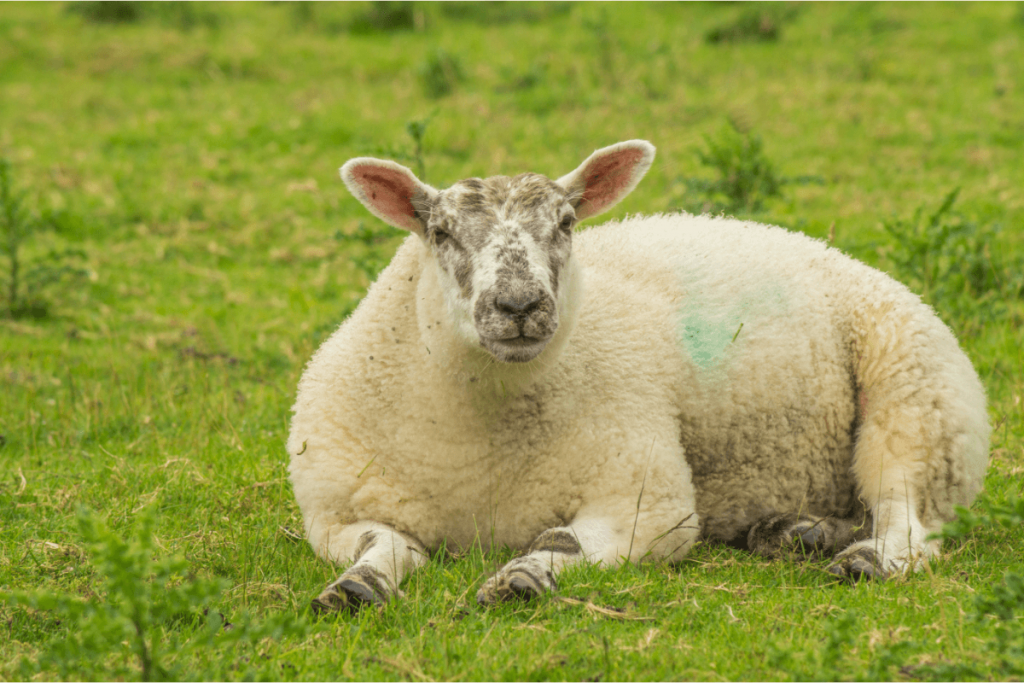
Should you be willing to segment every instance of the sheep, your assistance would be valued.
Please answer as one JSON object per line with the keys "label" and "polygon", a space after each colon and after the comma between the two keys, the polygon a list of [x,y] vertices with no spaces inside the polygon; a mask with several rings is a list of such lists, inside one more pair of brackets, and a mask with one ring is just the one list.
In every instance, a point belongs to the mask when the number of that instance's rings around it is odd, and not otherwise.
{"label": "sheep", "polygon": [[401,596],[400,583],[437,548],[508,547],[524,552],[486,579],[476,595],[482,605],[554,591],[561,570],[580,561],[608,565],[649,560],[679,561],[699,538],[721,541],[770,557],[832,557],[827,570],[850,581],[914,571],[939,550],[930,535],[978,494],[987,465],[989,429],[983,386],[952,333],[918,297],[889,277],[804,234],[735,219],[683,214],[636,216],[575,232],[576,225],[609,209],[633,189],[653,163],[655,148],[636,139],[597,150],[574,171],[556,180],[534,173],[463,180],[443,190],[432,188],[396,162],[354,158],[340,169],[345,185],[378,219],[411,233],[354,312],[312,357],[300,381],[289,438],[290,476],[309,542],[318,556],[349,567],[312,602],[317,611],[351,609]]}

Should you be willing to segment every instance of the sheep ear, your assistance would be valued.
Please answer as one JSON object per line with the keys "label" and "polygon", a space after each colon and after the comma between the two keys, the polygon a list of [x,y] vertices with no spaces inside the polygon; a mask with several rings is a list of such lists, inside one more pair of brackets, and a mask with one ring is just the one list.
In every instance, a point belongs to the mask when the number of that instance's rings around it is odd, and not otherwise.
{"label": "sheep ear", "polygon": [[575,207],[577,220],[583,220],[607,211],[633,190],[651,166],[655,155],[655,147],[645,140],[633,140],[615,144],[596,151],[575,170],[556,181],[570,193],[570,203]]}
{"label": "sheep ear", "polygon": [[373,214],[390,225],[424,236],[427,218],[431,204],[437,195],[437,190],[419,181],[409,169],[395,162],[364,157],[350,160],[341,167],[340,172],[342,178],[351,193]]}

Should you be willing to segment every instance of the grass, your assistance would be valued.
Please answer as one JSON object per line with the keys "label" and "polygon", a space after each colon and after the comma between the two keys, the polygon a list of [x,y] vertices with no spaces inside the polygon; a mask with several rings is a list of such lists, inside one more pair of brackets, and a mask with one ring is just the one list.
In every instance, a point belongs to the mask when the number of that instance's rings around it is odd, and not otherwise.
{"label": "grass", "polygon": [[36,254],[31,262],[25,259],[26,247],[38,233],[57,225],[63,217],[59,212],[43,216],[35,215],[27,205],[25,195],[13,187],[10,165],[6,159],[0,158],[0,246],[6,261],[4,289],[7,316],[14,318],[23,317],[46,317],[48,313],[46,290],[87,274],[73,264],[76,257],[84,256],[80,251],[72,249],[61,251],[51,248],[47,254]]}
{"label": "grass", "polygon": [[[728,198],[720,168],[702,161],[728,124],[750,136],[779,179],[814,178],[822,182],[788,182],[730,210],[824,238],[834,229],[835,245],[919,287],[959,335],[987,387],[994,432],[985,499],[997,505],[1019,494],[1024,462],[1023,306],[1013,278],[1024,255],[1023,87],[1016,66],[1024,61],[1024,24],[1015,4],[864,4],[772,6],[763,13],[740,5],[258,5],[134,6],[114,19],[93,7],[6,3],[0,13],[0,156],[9,160],[11,181],[35,215],[61,217],[21,243],[27,263],[51,253],[83,254],[79,281],[50,291],[41,316],[0,317],[0,590],[113,606],[107,624],[132,623],[108,576],[203,588],[145,628],[161,643],[158,674],[192,679],[716,679],[1012,678],[1021,676],[1019,609],[1007,619],[983,616],[985,600],[1017,595],[1002,576],[1023,572],[1021,525],[983,525],[947,543],[931,570],[882,584],[837,585],[816,566],[770,563],[729,548],[701,544],[677,567],[576,568],[563,575],[559,594],[532,604],[479,609],[472,598],[482,579],[505,555],[438,556],[406,583],[406,600],[354,616],[316,621],[307,603],[337,572],[292,535],[302,525],[287,482],[284,440],[296,384],[306,359],[354,306],[401,238],[368,216],[336,179],[339,164],[359,154],[402,155],[439,186],[467,176],[533,170],[558,177],[595,149],[622,139],[649,138],[660,149],[653,170],[612,215],[673,210],[694,201],[694,187],[719,187],[709,203]],[[0,678],[142,678],[146,672],[128,638],[83,645],[94,665],[64,669],[56,658],[80,618],[44,602],[0,605]],[[110,570],[96,544],[100,528],[152,553],[151,563]],[[221,642],[204,630],[218,616],[247,627]],[[448,90],[424,80],[432,64],[449,81]],[[152,513],[151,546],[134,529]],[[80,526],[80,508],[89,509],[104,526]]]}

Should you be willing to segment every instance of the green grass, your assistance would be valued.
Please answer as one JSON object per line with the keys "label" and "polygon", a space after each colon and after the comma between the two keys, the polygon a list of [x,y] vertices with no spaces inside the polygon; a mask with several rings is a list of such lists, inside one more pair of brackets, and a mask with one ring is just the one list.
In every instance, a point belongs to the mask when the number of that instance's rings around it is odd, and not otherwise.
{"label": "green grass", "polygon": [[[373,6],[366,4],[173,5],[159,11],[141,5],[107,20],[90,8],[6,3],[0,9],[0,154],[31,211],[60,219],[21,246],[26,261],[73,251],[87,276],[46,289],[45,317],[0,317],[0,591],[37,591],[115,606],[111,624],[126,624],[77,511],[93,509],[117,537],[129,537],[141,514],[156,513],[151,546],[174,585],[217,585],[206,616],[184,597],[185,616],[153,622],[165,670],[183,678],[535,679],[1008,678],[1021,676],[1020,623],[977,616],[975,597],[995,594],[1005,572],[1023,572],[1021,525],[982,527],[947,545],[929,571],[881,584],[837,585],[815,565],[773,564],[732,549],[702,544],[678,567],[575,568],[563,575],[560,592],[535,604],[479,609],[472,598],[482,579],[505,555],[438,557],[405,584],[406,599],[377,610],[317,622],[307,603],[337,572],[287,532],[302,526],[286,477],[284,438],[302,364],[353,307],[400,241],[345,192],[336,169],[354,155],[392,156],[443,185],[467,176],[532,170],[556,176],[571,170],[595,148],[635,137],[658,145],[655,167],[612,215],[692,207],[695,188],[726,188],[707,152],[727,125],[761,140],[758,150],[782,182],[779,191],[729,209],[820,237],[914,285],[927,282],[929,300],[957,332],[987,387],[994,430],[986,499],[998,502],[1020,494],[1024,459],[1024,307],[1014,283],[1024,261],[1024,80],[1024,13],[1017,4],[863,4],[770,6],[761,13],[741,5],[536,4]],[[90,667],[62,669],[53,657],[82,622],[40,602],[0,605],[0,678],[141,678],[144,670],[128,639],[85,645]],[[252,627],[233,640],[209,637],[201,624],[214,612]],[[958,187],[946,237],[931,238],[920,230]],[[112,574],[144,585],[152,566],[135,576],[126,565]]]}

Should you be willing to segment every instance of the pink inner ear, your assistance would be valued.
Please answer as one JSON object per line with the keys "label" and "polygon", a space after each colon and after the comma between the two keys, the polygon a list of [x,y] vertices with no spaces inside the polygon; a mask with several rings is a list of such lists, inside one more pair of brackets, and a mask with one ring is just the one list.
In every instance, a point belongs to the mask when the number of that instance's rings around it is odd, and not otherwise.
{"label": "pink inner ear", "polygon": [[353,169],[353,175],[363,190],[367,200],[380,214],[400,224],[406,224],[409,219],[415,219],[415,210],[411,200],[415,190],[410,178],[399,171],[375,166],[365,166]]}
{"label": "pink inner ear", "polygon": [[644,156],[644,151],[637,149],[626,149],[616,154],[595,160],[592,165],[588,167],[585,179],[585,190],[582,197],[583,201],[594,205],[595,210],[610,202],[614,202],[629,185],[633,176],[633,171]]}

